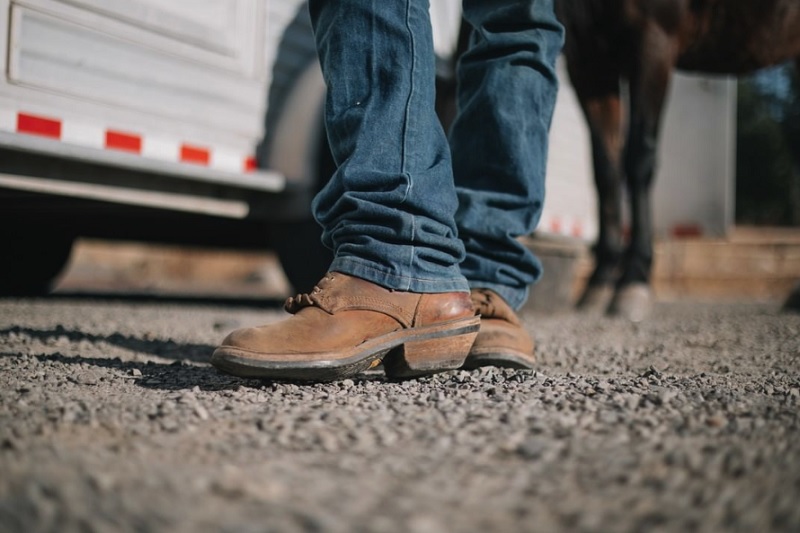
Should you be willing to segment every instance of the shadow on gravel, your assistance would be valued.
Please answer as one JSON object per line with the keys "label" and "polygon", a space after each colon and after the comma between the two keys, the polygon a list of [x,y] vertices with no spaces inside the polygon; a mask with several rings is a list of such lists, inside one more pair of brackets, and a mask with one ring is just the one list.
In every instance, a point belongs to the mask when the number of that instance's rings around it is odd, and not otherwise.
{"label": "shadow on gravel", "polygon": [[58,326],[52,329],[38,329],[16,326],[0,330],[0,338],[11,334],[22,335],[45,342],[52,342],[64,338],[72,342],[108,343],[135,352],[149,354],[179,361],[184,360],[199,362],[207,362],[215,346],[203,344],[180,343],[167,339],[144,339],[115,333],[108,335],[100,335],[71,330]]}
{"label": "shadow on gravel", "polygon": [[[68,329],[61,326],[45,329],[14,326],[0,330],[0,338],[15,335],[37,340],[49,345],[58,347],[64,341],[64,352],[70,351],[76,347],[65,342],[78,343],[85,342],[95,345],[95,350],[104,343],[110,344],[138,354],[151,355],[174,360],[169,363],[153,361],[124,361],[118,357],[89,357],[71,353],[32,354],[39,362],[61,364],[79,367],[90,366],[119,372],[120,378],[132,380],[139,387],[168,391],[187,390],[197,387],[207,391],[236,390],[242,388],[262,389],[267,384],[292,382],[239,378],[222,373],[207,364],[216,346],[204,344],[181,343],[168,339],[147,339],[119,334],[101,335]],[[100,374],[78,371],[67,379],[82,385],[98,385]],[[386,379],[381,371],[361,379],[370,381]],[[0,352],[0,357],[20,357],[19,353]]]}
{"label": "shadow on gravel", "polygon": [[[284,380],[268,380],[240,378],[222,373],[210,366],[200,366],[179,360],[169,363],[126,361],[116,358],[70,356],[57,353],[33,355],[40,363],[50,363],[80,367],[84,365],[117,372],[118,377],[131,380],[138,386],[151,390],[174,391],[190,390],[196,387],[203,391],[235,391],[243,389],[262,389],[266,386],[298,383]],[[93,386],[98,384],[100,375],[79,371],[69,375],[67,379],[79,385]],[[385,382],[386,378],[382,371],[373,370],[353,379],[355,383],[374,382]],[[0,357],[20,357],[17,353],[0,352]],[[304,384],[310,387],[328,382],[309,382]]]}
{"label": "shadow on gravel", "polygon": [[[196,387],[204,391],[213,391],[236,390],[243,388],[258,389],[271,382],[250,379],[243,379],[223,374],[209,366],[197,366],[180,361],[167,364],[161,364],[150,361],[146,362],[123,361],[118,358],[106,358],[75,356],[68,356],[60,354],[33,355],[41,363],[48,363],[80,367],[84,365],[117,372],[118,377],[131,380],[138,386],[149,389],[169,391],[191,390]],[[92,386],[98,385],[101,375],[91,372],[76,372],[68,375],[67,379],[79,385]],[[16,353],[0,353],[0,357],[20,357]]]}
{"label": "shadow on gravel", "polygon": [[[286,299],[253,297],[233,297],[189,295],[146,294],[138,293],[94,292],[59,292],[44,296],[32,298],[47,301],[106,301],[110,302],[117,301],[126,302],[202,306],[215,306],[266,309],[281,309]],[[0,296],[0,301],[7,298]]]}

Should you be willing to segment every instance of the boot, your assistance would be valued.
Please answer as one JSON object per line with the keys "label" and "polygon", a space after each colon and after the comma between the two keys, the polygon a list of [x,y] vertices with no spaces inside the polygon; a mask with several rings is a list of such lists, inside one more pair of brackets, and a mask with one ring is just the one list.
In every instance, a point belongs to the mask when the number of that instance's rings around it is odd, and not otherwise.
{"label": "boot", "polygon": [[480,331],[465,362],[464,368],[472,369],[483,366],[492,366],[512,368],[533,368],[535,363],[534,350],[534,342],[522,325],[518,317],[510,306],[496,293],[488,289],[472,289],[471,294],[472,301],[476,312],[481,318]]}
{"label": "boot", "polygon": [[480,320],[474,313],[469,294],[456,292],[431,294],[394,291],[352,276],[333,272],[326,275],[310,294],[302,294],[287,300],[285,308],[293,316],[274,324],[237,330],[227,336],[213,354],[211,360],[212,365],[224,372],[243,377],[313,381],[326,381],[345,378],[382,364],[389,378],[407,378],[461,367],[478,332]]}

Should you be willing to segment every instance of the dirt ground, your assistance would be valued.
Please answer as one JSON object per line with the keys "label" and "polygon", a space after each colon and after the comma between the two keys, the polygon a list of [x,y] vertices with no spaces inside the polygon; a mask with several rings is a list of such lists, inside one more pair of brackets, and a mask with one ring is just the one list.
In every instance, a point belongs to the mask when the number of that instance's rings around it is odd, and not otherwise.
{"label": "dirt ground", "polygon": [[784,314],[773,304],[660,303],[650,321],[637,325],[609,318],[525,312],[524,322],[536,338],[540,365],[536,371],[456,371],[407,382],[387,382],[379,372],[336,383],[305,385],[239,379],[219,374],[206,363],[214,346],[233,328],[276,320],[283,316],[275,301],[65,295],[44,299],[0,299],[0,532],[185,531],[263,532],[628,531],[799,531],[800,520],[800,315]]}

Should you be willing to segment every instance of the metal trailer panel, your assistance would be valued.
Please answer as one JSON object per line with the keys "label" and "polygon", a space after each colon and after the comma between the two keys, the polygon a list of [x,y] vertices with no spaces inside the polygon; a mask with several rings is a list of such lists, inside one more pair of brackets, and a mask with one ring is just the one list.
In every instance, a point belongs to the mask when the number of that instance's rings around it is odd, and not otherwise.
{"label": "metal trailer panel", "polygon": [[[0,6],[11,9],[8,79],[0,82],[0,104],[67,119],[91,119],[105,125],[150,136],[180,137],[201,145],[220,146],[232,151],[251,151],[262,132],[268,74],[265,56],[268,47],[266,29],[266,4],[258,0],[228,0],[224,2],[158,3],[153,0],[138,0],[131,2],[108,2],[96,0],[28,0],[10,3],[6,0]],[[230,16],[220,16],[222,7]]]}
{"label": "metal trailer panel", "polygon": [[676,236],[692,236],[725,237],[734,224],[735,203],[736,106],[737,98],[736,81],[728,78],[714,78],[679,74],[674,79],[663,127],[663,140],[660,146],[659,160],[654,189],[654,220],[656,235],[661,237]]}
{"label": "metal trailer panel", "polygon": [[[58,0],[62,3],[82,8],[86,11],[105,15],[110,18],[128,23],[132,26],[147,30],[150,34],[168,37],[170,41],[166,48],[149,39],[148,46],[157,48],[172,55],[178,55],[254,77],[264,70],[257,58],[260,50],[256,45],[258,35],[252,28],[259,17],[253,15],[259,7],[259,0],[171,0],[167,2],[160,0]],[[21,0],[35,6],[35,0]]]}
{"label": "metal trailer panel", "polygon": [[[0,40],[9,49],[0,55],[7,64],[0,82],[0,147],[8,149],[2,185],[7,189],[85,198],[238,218],[251,215],[255,204],[240,201],[251,195],[260,214],[265,196],[286,190],[284,177],[274,172],[254,172],[252,154],[262,133],[269,69],[264,59],[281,33],[267,34],[267,5],[263,0],[179,1],[167,3],[151,0],[0,0],[0,24],[9,38]],[[75,172],[76,161],[96,165],[89,178]],[[239,201],[215,197],[227,190]],[[34,121],[47,126],[48,131],[38,131]],[[60,157],[63,173],[53,166]]]}

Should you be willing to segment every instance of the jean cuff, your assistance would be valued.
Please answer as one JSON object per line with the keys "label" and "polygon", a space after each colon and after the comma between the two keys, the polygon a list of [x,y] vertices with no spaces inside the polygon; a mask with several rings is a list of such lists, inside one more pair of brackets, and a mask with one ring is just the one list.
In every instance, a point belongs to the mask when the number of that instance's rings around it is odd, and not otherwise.
{"label": "jean cuff", "polygon": [[405,275],[387,271],[385,267],[368,261],[352,257],[338,257],[333,260],[329,270],[357,277],[382,286],[387,289],[420,293],[469,292],[469,285],[456,266],[443,272],[443,278],[430,279]]}

